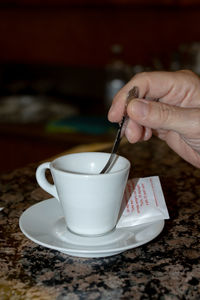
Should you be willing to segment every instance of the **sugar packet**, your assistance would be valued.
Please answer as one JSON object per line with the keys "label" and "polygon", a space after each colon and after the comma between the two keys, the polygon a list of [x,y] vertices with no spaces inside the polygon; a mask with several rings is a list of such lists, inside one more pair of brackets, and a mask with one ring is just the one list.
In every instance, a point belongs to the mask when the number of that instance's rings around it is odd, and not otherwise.
{"label": "sugar packet", "polygon": [[137,225],[151,222],[164,219],[169,219],[168,209],[167,208],[161,186],[160,181],[158,176],[151,177],[139,178],[130,179],[127,183],[122,203],[119,220],[118,219],[117,228],[133,226]]}

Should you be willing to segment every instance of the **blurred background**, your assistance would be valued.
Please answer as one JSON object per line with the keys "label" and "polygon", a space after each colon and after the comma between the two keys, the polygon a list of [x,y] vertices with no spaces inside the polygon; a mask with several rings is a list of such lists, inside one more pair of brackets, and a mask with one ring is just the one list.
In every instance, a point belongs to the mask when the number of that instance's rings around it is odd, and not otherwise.
{"label": "blurred background", "polygon": [[183,68],[188,68],[200,75],[200,1],[195,0],[30,0],[0,0],[0,158],[0,172],[4,172],[23,166],[28,163],[37,162],[59,153],[79,144],[106,141],[110,141],[115,131],[115,126],[108,123],[106,115],[114,95],[135,73],[146,70],[177,70]]}

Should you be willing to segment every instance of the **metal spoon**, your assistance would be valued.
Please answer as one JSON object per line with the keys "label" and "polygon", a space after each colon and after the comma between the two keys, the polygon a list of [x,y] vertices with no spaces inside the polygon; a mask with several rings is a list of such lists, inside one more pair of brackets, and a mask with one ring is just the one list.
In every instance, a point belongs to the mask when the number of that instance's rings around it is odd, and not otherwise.
{"label": "metal spoon", "polygon": [[114,142],[109,159],[104,167],[100,173],[101,174],[107,173],[107,172],[114,161],[121,139],[123,135],[124,134],[128,119],[127,113],[126,109],[128,104],[132,99],[137,98],[138,98],[139,94],[139,90],[138,87],[134,86],[129,92],[126,101],[125,111],[122,119],[119,125],[118,129]]}

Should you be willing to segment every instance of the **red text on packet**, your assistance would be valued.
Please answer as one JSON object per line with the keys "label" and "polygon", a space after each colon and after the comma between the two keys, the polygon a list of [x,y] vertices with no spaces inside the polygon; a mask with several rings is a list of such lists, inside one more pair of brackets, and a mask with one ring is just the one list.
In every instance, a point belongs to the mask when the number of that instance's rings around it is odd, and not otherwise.
{"label": "red text on packet", "polygon": [[142,195],[141,188],[140,184],[137,184],[137,188],[139,203],[140,207],[143,207],[144,203]]}
{"label": "red text on packet", "polygon": [[150,178],[150,182],[151,184],[154,197],[155,203],[157,207],[159,206],[158,203],[155,191],[153,183],[152,178]]}
{"label": "red text on packet", "polygon": [[146,206],[147,205],[148,207],[149,203],[146,192],[144,184],[142,182],[142,186],[143,196]]}

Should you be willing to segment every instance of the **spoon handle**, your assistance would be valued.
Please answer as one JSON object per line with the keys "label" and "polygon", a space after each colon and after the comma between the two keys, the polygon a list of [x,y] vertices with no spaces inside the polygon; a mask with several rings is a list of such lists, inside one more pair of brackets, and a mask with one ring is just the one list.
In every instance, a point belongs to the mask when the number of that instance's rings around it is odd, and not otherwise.
{"label": "spoon handle", "polygon": [[114,160],[116,154],[122,137],[124,134],[126,125],[127,125],[128,118],[126,109],[128,104],[132,99],[137,98],[138,98],[139,94],[139,90],[138,87],[134,86],[129,92],[127,97],[125,111],[122,119],[119,125],[116,136],[114,142],[109,159],[104,167],[100,173],[101,174],[106,173]]}

